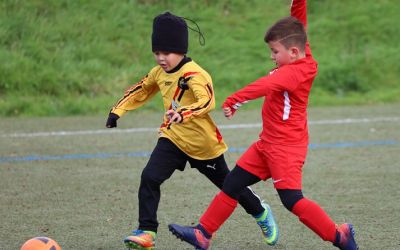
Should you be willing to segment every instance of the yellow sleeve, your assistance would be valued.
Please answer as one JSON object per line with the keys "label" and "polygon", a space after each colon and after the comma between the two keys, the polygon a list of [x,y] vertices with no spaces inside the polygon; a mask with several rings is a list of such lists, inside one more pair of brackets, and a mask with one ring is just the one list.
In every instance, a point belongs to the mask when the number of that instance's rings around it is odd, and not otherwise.
{"label": "yellow sleeve", "polygon": [[154,78],[152,71],[147,75],[140,81],[126,90],[123,97],[112,107],[111,113],[114,113],[121,117],[128,111],[136,109],[142,106],[154,96],[159,90],[159,88]]}
{"label": "yellow sleeve", "polygon": [[181,114],[182,118],[182,122],[187,121],[197,116],[200,116],[207,113],[211,110],[215,108],[215,100],[213,88],[212,83],[208,81],[201,73],[196,73],[188,82],[188,87],[192,90],[195,100],[195,102],[189,105],[178,107],[177,112]]}

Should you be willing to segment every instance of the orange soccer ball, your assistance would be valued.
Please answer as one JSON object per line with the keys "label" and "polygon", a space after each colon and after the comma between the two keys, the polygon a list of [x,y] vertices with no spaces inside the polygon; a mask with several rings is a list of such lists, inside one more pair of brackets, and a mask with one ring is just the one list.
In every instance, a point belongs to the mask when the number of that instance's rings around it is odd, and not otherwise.
{"label": "orange soccer ball", "polygon": [[30,239],[23,244],[20,250],[61,250],[61,248],[58,244],[57,242],[50,238],[46,237],[37,237]]}

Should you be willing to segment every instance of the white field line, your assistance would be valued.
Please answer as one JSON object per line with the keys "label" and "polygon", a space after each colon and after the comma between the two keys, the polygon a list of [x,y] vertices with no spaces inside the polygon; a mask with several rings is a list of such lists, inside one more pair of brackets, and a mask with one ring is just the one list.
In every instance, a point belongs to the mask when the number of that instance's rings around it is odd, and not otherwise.
{"label": "white field line", "polygon": [[[121,133],[128,133],[151,132],[156,132],[159,128],[153,128],[146,127],[142,128],[117,129],[119,128],[111,129],[85,130],[79,131],[56,131],[42,132],[20,133],[0,134],[0,138],[7,138],[12,137],[16,138],[21,137],[40,137],[63,136],[90,135],[114,134]],[[325,120],[309,121],[308,125],[336,125],[353,124],[366,123],[389,122],[400,122],[400,117],[378,117],[374,118],[357,118],[359,119],[351,118],[331,120]],[[222,130],[227,129],[240,129],[261,128],[261,123],[249,123],[245,124],[239,124],[223,125],[219,125],[218,128]]]}

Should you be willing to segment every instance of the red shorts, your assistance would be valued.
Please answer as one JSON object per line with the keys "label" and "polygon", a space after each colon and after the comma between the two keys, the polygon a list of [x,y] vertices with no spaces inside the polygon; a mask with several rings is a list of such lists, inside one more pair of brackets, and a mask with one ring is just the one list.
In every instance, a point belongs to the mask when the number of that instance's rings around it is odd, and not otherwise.
{"label": "red shorts", "polygon": [[243,155],[237,160],[237,165],[247,171],[263,180],[271,178],[276,189],[302,189],[302,169],[307,153],[307,146],[303,146],[299,147],[270,144],[260,140],[251,145]]}

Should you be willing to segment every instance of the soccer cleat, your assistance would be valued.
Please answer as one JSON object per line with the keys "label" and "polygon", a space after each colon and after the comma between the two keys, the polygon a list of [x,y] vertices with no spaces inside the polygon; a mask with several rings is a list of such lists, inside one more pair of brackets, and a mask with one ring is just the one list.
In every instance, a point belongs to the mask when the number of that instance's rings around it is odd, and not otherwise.
{"label": "soccer cleat", "polygon": [[178,238],[194,246],[196,248],[194,249],[202,250],[206,250],[210,247],[211,237],[208,238],[199,228],[195,227],[182,226],[175,224],[171,224],[169,225],[168,226],[170,231]]}
{"label": "soccer cleat", "polygon": [[125,244],[128,249],[134,249],[147,250],[154,249],[155,245],[155,243],[156,233],[151,231],[135,230],[133,232],[132,230],[132,235],[125,238],[124,241]]}
{"label": "soccer cleat", "polygon": [[265,210],[264,211],[261,215],[257,216],[255,216],[257,223],[260,227],[264,238],[264,241],[269,245],[273,246],[277,243],[279,236],[279,230],[274,218],[272,211],[268,204],[262,202],[262,206],[263,206]]}
{"label": "soccer cleat", "polygon": [[355,234],[355,229],[354,231],[353,226],[354,225],[345,223],[337,227],[337,236],[334,244],[332,244],[342,250],[358,250],[358,247],[356,243],[354,238]]}

